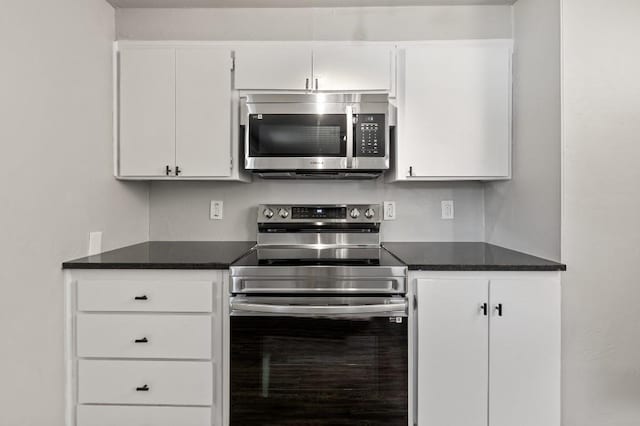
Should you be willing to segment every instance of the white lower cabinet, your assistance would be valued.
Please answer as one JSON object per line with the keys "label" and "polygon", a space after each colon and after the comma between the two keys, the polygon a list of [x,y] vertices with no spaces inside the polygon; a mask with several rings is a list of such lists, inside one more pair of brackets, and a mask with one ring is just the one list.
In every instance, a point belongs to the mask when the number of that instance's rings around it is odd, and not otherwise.
{"label": "white lower cabinet", "polygon": [[67,316],[67,426],[216,426],[222,424],[222,294],[228,275],[220,271],[138,270],[74,270],[66,272]]}
{"label": "white lower cabinet", "polygon": [[139,404],[162,405],[198,405],[207,406],[212,404],[212,385],[213,375],[211,362],[142,361],[98,360],[80,360],[78,371],[78,401],[81,405],[85,403],[106,404]]}
{"label": "white lower cabinet", "polygon": [[[490,300],[492,311],[490,319],[489,410],[489,426],[560,426],[560,382],[561,324],[560,287],[556,281],[541,279],[496,279],[490,281]],[[500,315],[498,308],[503,309]]]}
{"label": "white lower cabinet", "polygon": [[421,426],[560,426],[560,275],[554,272],[452,273],[417,272],[409,275],[416,298],[416,336],[417,424]]}
{"label": "white lower cabinet", "polygon": [[486,426],[488,413],[487,398],[488,370],[488,321],[479,313],[480,305],[487,300],[487,280],[462,279],[454,280],[421,279],[417,281],[418,327],[418,413],[419,425],[478,426]]}
{"label": "white lower cabinet", "polygon": [[85,426],[112,426],[116,425],[131,426],[146,426],[150,425],[159,426],[211,426],[211,407],[154,407],[81,405],[77,411],[78,424]]}
{"label": "white lower cabinet", "polygon": [[134,315],[88,314],[82,313],[77,316],[77,356],[91,358],[104,357],[127,358],[164,358],[187,359],[211,359],[212,355],[211,335],[212,329],[212,322],[210,316],[200,315]]}

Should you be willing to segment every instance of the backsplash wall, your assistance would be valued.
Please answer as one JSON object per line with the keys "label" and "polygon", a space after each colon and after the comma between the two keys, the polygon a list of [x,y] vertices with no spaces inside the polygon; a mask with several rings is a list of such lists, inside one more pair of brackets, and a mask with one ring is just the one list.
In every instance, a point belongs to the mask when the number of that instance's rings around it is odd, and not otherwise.
{"label": "backsplash wall", "polygon": [[[374,181],[269,181],[257,179],[252,183],[216,182],[152,182],[150,193],[150,240],[254,240],[257,232],[256,223],[257,205],[263,203],[380,203],[387,201],[396,201],[397,217],[396,221],[385,221],[382,226],[382,237],[384,241],[484,241],[484,197],[482,184],[473,182],[445,183],[420,182],[396,184],[386,184],[381,179]],[[441,217],[441,200],[455,200],[455,220],[442,220]],[[209,220],[210,200],[220,200],[224,202],[223,220]]]}

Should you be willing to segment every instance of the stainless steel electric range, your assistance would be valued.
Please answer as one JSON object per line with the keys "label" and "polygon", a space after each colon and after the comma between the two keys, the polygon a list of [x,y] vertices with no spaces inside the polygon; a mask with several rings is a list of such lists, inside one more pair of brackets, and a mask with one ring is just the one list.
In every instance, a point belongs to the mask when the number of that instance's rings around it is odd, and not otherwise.
{"label": "stainless steel electric range", "polygon": [[230,313],[230,424],[235,426],[272,425],[408,425],[408,333],[407,268],[380,246],[381,205],[263,205],[258,208],[258,247],[231,266]]}

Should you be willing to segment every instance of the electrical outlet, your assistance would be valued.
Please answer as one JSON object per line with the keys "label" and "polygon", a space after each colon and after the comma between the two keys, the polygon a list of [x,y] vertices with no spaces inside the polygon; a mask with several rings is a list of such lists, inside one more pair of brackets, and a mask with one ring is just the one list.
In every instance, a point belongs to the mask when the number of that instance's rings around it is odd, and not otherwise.
{"label": "electrical outlet", "polygon": [[102,252],[102,232],[98,231],[94,232],[89,232],[89,244],[88,255],[90,256],[98,254]]}
{"label": "electrical outlet", "polygon": [[222,220],[223,218],[223,201],[212,200],[211,202],[210,209],[210,219],[213,220]]}
{"label": "electrical outlet", "polygon": [[385,201],[384,204],[384,209],[383,216],[384,220],[396,220],[396,206],[395,201]]}
{"label": "electrical outlet", "polygon": [[454,219],[454,204],[453,200],[447,200],[441,202],[441,218],[446,220],[450,220]]}

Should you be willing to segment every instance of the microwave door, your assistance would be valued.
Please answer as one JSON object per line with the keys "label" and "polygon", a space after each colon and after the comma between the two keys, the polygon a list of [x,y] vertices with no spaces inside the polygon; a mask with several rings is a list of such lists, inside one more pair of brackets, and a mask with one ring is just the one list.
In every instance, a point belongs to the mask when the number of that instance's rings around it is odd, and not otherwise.
{"label": "microwave door", "polygon": [[351,121],[346,113],[334,114],[303,113],[295,114],[263,114],[257,113],[248,115],[246,136],[247,168],[257,170],[315,170],[322,169],[333,170],[344,169],[348,158],[352,153],[353,129]]}

